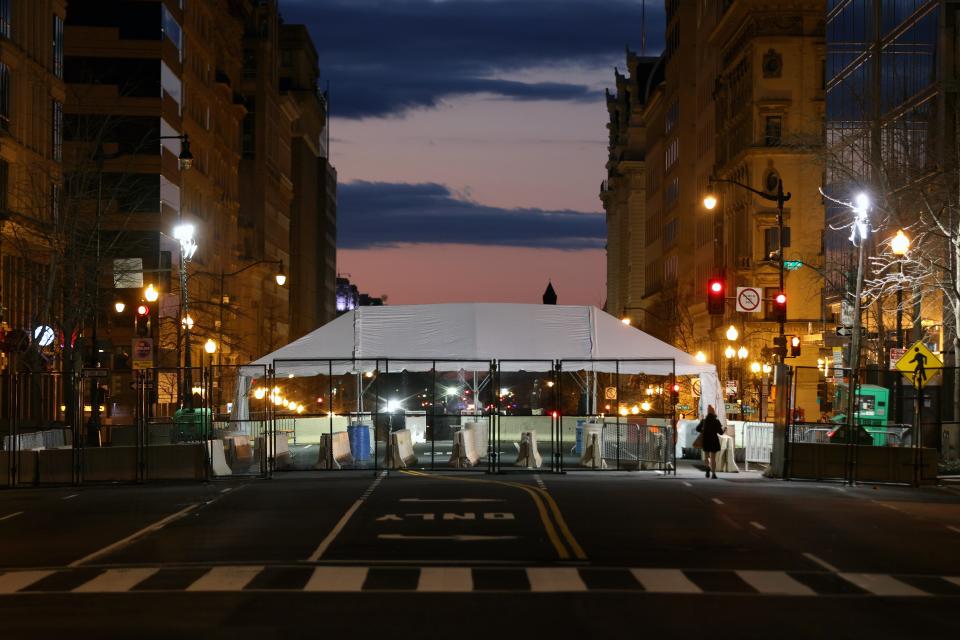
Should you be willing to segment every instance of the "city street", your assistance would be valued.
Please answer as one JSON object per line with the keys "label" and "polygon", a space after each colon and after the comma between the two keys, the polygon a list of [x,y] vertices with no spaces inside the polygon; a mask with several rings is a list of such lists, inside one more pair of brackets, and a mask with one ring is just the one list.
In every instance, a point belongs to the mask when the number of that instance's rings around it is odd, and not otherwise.
{"label": "city street", "polygon": [[943,633],[955,623],[960,584],[960,489],[951,486],[922,489],[772,481],[747,472],[708,480],[692,465],[675,477],[651,473],[487,474],[469,472],[443,475],[417,471],[280,474],[272,480],[237,480],[201,485],[117,486],[21,490],[0,492],[0,610],[6,637],[51,637],[68,629],[104,637],[198,637],[213,631],[226,635],[255,632],[265,637],[315,636],[325,631],[358,635],[428,633],[480,637],[543,634],[629,637],[643,631],[674,636],[703,633],[709,624],[711,637],[756,637],[761,634],[901,637]]}

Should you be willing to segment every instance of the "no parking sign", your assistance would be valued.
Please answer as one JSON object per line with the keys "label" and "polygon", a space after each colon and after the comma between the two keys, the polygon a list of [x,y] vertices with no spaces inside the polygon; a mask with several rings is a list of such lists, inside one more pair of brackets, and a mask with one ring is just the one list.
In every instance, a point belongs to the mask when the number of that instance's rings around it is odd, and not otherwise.
{"label": "no parking sign", "polygon": [[753,287],[738,287],[736,297],[736,311],[748,313],[756,313],[761,311],[762,293],[761,289]]}

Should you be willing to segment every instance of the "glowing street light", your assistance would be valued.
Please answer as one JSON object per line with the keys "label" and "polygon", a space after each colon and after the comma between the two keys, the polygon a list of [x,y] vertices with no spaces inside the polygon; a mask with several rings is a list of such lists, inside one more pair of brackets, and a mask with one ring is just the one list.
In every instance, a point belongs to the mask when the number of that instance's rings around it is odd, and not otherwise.
{"label": "glowing street light", "polygon": [[710,210],[714,209],[718,203],[718,199],[715,194],[711,193],[707,193],[703,199],[703,205],[705,209]]}
{"label": "glowing street light", "polygon": [[898,230],[895,236],[890,242],[892,250],[895,255],[902,256],[906,255],[910,247],[910,239],[902,230]]}
{"label": "glowing street light", "polygon": [[705,353],[702,351],[697,351],[697,352],[694,357],[697,362],[704,363],[707,361],[707,357]]}
{"label": "glowing street light", "polygon": [[279,270],[275,276],[275,280],[278,286],[283,286],[287,279],[284,268],[284,265],[282,261],[280,261],[279,266]]}
{"label": "glowing street light", "polygon": [[204,351],[208,354],[213,355],[217,350],[217,344],[211,337],[204,343]]}
{"label": "glowing street light", "polygon": [[748,350],[745,346],[741,346],[737,351],[737,355],[738,359],[743,360],[747,358],[748,356]]}
{"label": "glowing street light", "polygon": [[755,361],[751,363],[750,368],[751,372],[755,374],[759,374],[761,372],[762,368],[761,363]]}
{"label": "glowing street light", "polygon": [[117,301],[116,303],[115,301],[114,307],[117,313],[122,313],[125,309],[125,303],[121,301]]}
{"label": "glowing street light", "polygon": [[734,325],[730,325],[726,332],[726,336],[729,341],[736,341],[739,336],[739,332]]}
{"label": "glowing street light", "polygon": [[625,317],[621,319],[621,322],[625,325],[630,326],[632,321],[631,320],[629,317]]}
{"label": "glowing street light", "polygon": [[144,292],[144,296],[145,300],[152,303],[157,301],[159,297],[159,292],[151,282],[146,288]]}
{"label": "glowing street light", "polygon": [[193,318],[188,313],[181,321],[182,326],[191,331],[195,323]]}

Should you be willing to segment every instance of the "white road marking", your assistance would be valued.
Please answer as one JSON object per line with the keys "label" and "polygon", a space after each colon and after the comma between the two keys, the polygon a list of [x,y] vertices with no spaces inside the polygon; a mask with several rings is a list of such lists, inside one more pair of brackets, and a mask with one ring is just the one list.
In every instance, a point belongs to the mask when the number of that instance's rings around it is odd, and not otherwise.
{"label": "white road marking", "polygon": [[122,568],[109,570],[72,590],[75,592],[88,593],[127,592],[138,584],[151,576],[159,570],[155,568]]}
{"label": "white road marking", "polygon": [[944,576],[943,575],[943,579],[949,582],[958,586],[960,586],[960,577]]}
{"label": "white road marking", "polygon": [[534,474],[534,477],[535,481],[539,488],[545,491],[548,489],[539,474]]}
{"label": "white road marking", "polygon": [[186,515],[200,504],[198,503],[193,503],[181,510],[164,518],[159,521],[136,532],[101,549],[79,559],[67,565],[69,567],[76,567],[113,552],[135,542],[141,538]]}
{"label": "white road marking", "polygon": [[230,491],[231,491],[232,487],[226,487],[219,492],[222,494],[226,493]]}
{"label": "white road marking", "polygon": [[473,588],[472,571],[468,568],[429,567],[421,569],[417,590],[428,592],[470,592]]}
{"label": "white road marking", "polygon": [[801,554],[811,561],[817,564],[831,572],[835,573],[839,573],[839,569],[831,564],[809,552],[805,552]]}
{"label": "white road marking", "polygon": [[930,594],[887,575],[852,573],[838,573],[842,578],[871,593],[881,596],[926,596]]}
{"label": "white road marking", "polygon": [[73,494],[62,498],[62,500],[69,500],[75,498],[79,496],[79,494]]}
{"label": "white road marking", "polygon": [[36,570],[34,571],[22,571],[0,574],[0,594],[7,594],[14,593],[35,583],[54,573],[52,570]]}
{"label": "white road marking", "polygon": [[503,499],[477,498],[438,499],[409,498],[401,498],[398,502],[409,502],[420,503],[424,502],[437,503],[475,503],[498,502],[503,502]]}
{"label": "white road marking", "polygon": [[686,486],[689,487],[691,487],[694,486],[690,483],[686,481],[681,482]]}
{"label": "white road marking", "polygon": [[782,571],[736,571],[737,575],[760,593],[769,594],[801,596],[812,596],[817,595],[814,591],[791,577]]}
{"label": "white road marking", "polygon": [[702,593],[701,589],[684,575],[682,571],[674,569],[631,569],[631,572],[647,591],[663,593]]}
{"label": "white road marking", "polygon": [[949,525],[947,525],[947,529],[948,529],[957,533],[960,533],[960,527],[953,526]]}
{"label": "white road marking", "polygon": [[891,510],[901,512],[903,511],[899,508],[890,504],[882,502],[875,500],[870,501],[874,503]]}
{"label": "white road marking", "polygon": [[766,527],[762,524],[758,522],[754,521],[750,521],[750,525],[759,530],[766,530]]}
{"label": "white road marking", "polygon": [[526,572],[532,592],[562,592],[585,591],[588,589],[575,568],[528,568]]}
{"label": "white road marking", "polygon": [[330,532],[321,542],[317,548],[307,559],[307,561],[314,562],[320,559],[330,546],[365,500],[375,489],[386,475],[386,470],[375,479],[361,497],[354,502],[352,506],[348,509]]}
{"label": "white road marking", "polygon": [[21,511],[19,512],[15,512],[2,517],[0,517],[0,521],[8,520],[23,514],[25,512]]}
{"label": "white road marking", "polygon": [[514,540],[520,536],[506,535],[472,535],[468,534],[446,535],[417,535],[395,534],[379,534],[377,538],[387,540],[413,540],[417,541],[430,540],[447,540],[461,542],[488,541]]}
{"label": "white road marking", "polygon": [[240,591],[264,568],[260,566],[239,566],[237,567],[215,567],[191,584],[185,591]]}
{"label": "white road marking", "polygon": [[715,504],[720,505],[726,504],[723,501],[717,498],[712,498],[712,500]]}
{"label": "white road marking", "polygon": [[324,592],[361,592],[368,571],[367,567],[317,567],[304,587],[303,591]]}

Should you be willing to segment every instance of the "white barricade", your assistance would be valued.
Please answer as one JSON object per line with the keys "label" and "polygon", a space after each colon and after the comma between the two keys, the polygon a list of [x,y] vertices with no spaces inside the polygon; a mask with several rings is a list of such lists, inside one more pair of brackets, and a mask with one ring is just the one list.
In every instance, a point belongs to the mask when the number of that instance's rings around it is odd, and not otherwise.
{"label": "white barricade", "polygon": [[742,430],[742,439],[745,449],[745,464],[748,471],[750,462],[769,464],[771,460],[771,456],[773,445],[773,423],[744,422]]}
{"label": "white barricade", "polygon": [[475,466],[480,459],[476,452],[476,446],[475,441],[476,435],[475,431],[464,428],[457,430],[454,434],[452,455],[449,460],[450,465],[457,468],[467,468]]}
{"label": "white barricade", "polygon": [[463,423],[463,429],[474,433],[473,439],[474,445],[474,455],[479,460],[486,456],[488,444],[488,422],[467,422]]}
{"label": "white barricade", "polygon": [[583,453],[580,460],[580,464],[588,468],[599,469],[607,468],[607,464],[603,457],[600,429],[584,430],[584,444]]}
{"label": "white barricade", "polygon": [[321,434],[319,449],[318,460],[313,469],[340,469],[345,464],[351,464],[355,461],[351,452],[348,433],[344,431],[328,434]]}
{"label": "white barricade", "polygon": [[536,431],[526,431],[521,434],[521,440],[518,447],[518,457],[516,462],[516,466],[523,466],[527,468],[540,468],[542,464],[542,457],[538,450],[536,435]]}
{"label": "white barricade", "polygon": [[414,453],[411,434],[409,430],[403,429],[391,433],[384,462],[384,466],[389,469],[399,469],[408,467],[417,463],[417,458]]}
{"label": "white barricade", "polygon": [[227,465],[223,440],[218,439],[210,441],[210,445],[211,467],[212,471],[215,476],[227,476],[232,475],[232,469]]}

